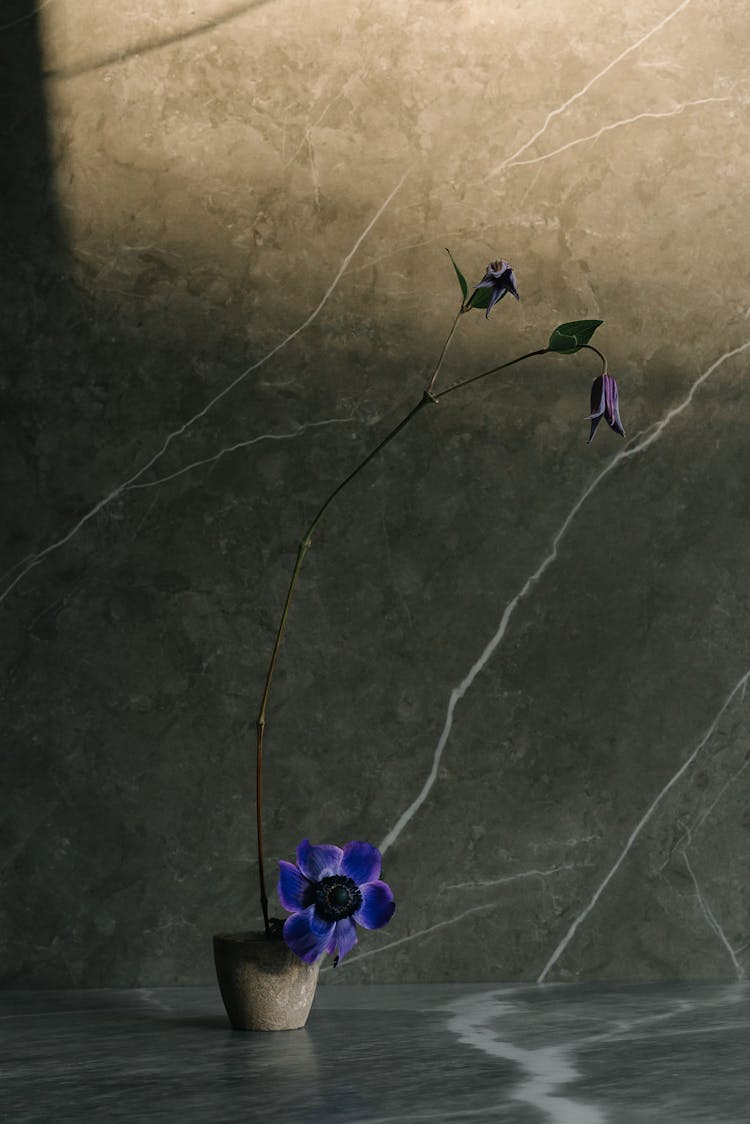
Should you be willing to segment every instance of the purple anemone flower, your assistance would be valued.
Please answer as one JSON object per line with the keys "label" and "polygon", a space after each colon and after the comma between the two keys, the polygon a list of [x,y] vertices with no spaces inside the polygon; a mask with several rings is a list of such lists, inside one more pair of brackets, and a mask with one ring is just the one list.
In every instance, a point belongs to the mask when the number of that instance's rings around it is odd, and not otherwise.
{"label": "purple anemone flower", "polygon": [[593,382],[591,392],[591,413],[586,420],[591,420],[589,443],[593,438],[597,427],[602,417],[603,417],[612,429],[623,437],[625,433],[619,414],[619,394],[616,380],[608,374],[604,374],[597,377]]}
{"label": "purple anemone flower", "polygon": [[307,963],[313,963],[325,952],[335,955],[334,966],[357,944],[356,925],[376,930],[390,921],[395,909],[394,896],[389,886],[380,879],[382,857],[377,848],[366,842],[351,841],[342,849],[333,845],[312,845],[306,838],[297,846],[297,865],[281,860],[278,893],[282,906],[292,914],[284,922],[283,935],[287,944],[298,957]]}
{"label": "purple anemone flower", "polygon": [[490,289],[491,291],[486,311],[486,318],[497,302],[509,291],[517,300],[521,299],[517,290],[515,275],[511,266],[504,259],[490,263],[487,267],[485,275],[474,290],[465,307],[470,308],[478,292],[483,289]]}

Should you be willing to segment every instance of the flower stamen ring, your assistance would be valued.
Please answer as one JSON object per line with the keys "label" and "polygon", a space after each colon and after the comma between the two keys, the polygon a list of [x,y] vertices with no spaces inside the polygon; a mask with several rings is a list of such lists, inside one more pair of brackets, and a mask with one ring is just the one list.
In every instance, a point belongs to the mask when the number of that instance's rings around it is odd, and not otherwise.
{"label": "flower stamen ring", "polygon": [[356,883],[349,877],[342,875],[334,875],[322,879],[315,887],[315,902],[316,910],[324,920],[331,922],[340,920],[350,916],[362,906],[362,895]]}

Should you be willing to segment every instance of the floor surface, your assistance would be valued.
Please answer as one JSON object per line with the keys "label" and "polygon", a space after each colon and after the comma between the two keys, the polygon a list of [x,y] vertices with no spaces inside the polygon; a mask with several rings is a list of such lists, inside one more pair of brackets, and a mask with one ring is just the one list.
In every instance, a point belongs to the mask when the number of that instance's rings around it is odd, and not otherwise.
{"label": "floor surface", "polygon": [[556,985],[320,986],[305,1030],[261,1034],[231,1031],[215,988],[26,992],[0,993],[0,1118],[4,1121],[272,1121],[276,1124],[357,1123],[404,1124],[411,1121],[499,1121],[505,1124],[741,1124],[750,1123],[750,990],[745,983],[687,985]]}

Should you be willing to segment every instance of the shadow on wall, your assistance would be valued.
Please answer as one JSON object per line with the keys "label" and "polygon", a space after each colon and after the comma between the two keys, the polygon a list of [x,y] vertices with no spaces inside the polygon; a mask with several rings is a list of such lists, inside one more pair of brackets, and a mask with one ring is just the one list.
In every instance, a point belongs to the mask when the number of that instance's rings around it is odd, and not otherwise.
{"label": "shadow on wall", "polygon": [[3,21],[0,27],[0,295],[2,304],[3,362],[0,374],[4,428],[0,475],[4,513],[5,547],[10,564],[16,561],[18,522],[29,495],[19,496],[18,487],[29,489],[26,465],[33,460],[38,429],[33,403],[44,395],[49,380],[57,375],[56,360],[49,369],[48,360],[54,352],[56,310],[64,298],[63,278],[67,260],[64,231],[56,201],[42,70],[39,17],[34,0],[15,0],[3,6]]}
{"label": "shadow on wall", "polygon": [[53,258],[61,243],[60,222],[55,203],[44,91],[43,87],[38,15],[33,0],[17,0],[3,6],[3,21],[0,25],[0,150],[3,260],[3,282],[17,281],[29,257],[41,264]]}
{"label": "shadow on wall", "polygon": [[[49,315],[47,302],[64,262],[63,235],[54,193],[44,92],[42,82],[38,16],[31,0],[19,0],[3,7],[4,22],[0,31],[0,203],[2,209],[0,283],[2,310],[4,364],[0,375],[6,431],[3,443],[1,480],[9,504],[14,502],[20,466],[13,454],[14,446],[21,458],[33,451],[34,433],[26,425],[19,405],[36,379],[34,373],[41,338],[46,334]],[[3,522],[7,533],[17,516],[5,507]]]}
{"label": "shadow on wall", "polygon": [[[289,552],[303,517],[294,507],[280,514],[274,497],[294,491],[278,442],[248,469],[220,462],[200,481],[208,500],[196,506],[189,474],[178,481],[167,507],[158,487],[124,493],[26,576],[0,608],[4,639],[1,677],[4,739],[0,787],[5,795],[0,834],[0,984],[25,987],[206,980],[213,974],[205,934],[226,926],[234,902],[240,922],[249,906],[255,912],[254,856],[250,855],[252,800],[237,804],[236,777],[244,775],[249,715],[271,643],[278,603],[267,572],[279,562],[280,581],[287,582]],[[210,278],[185,285],[167,256],[147,246],[140,255],[138,285],[120,294],[99,277],[109,263],[80,261],[60,218],[54,187],[54,158],[46,111],[38,16],[30,0],[12,7],[0,36],[2,119],[2,287],[4,339],[2,472],[4,547],[0,568],[10,581],[24,559],[57,540],[125,478],[128,466],[142,466],[172,431],[248,365],[247,331],[223,306],[223,320],[204,298]],[[226,410],[240,432],[291,430],[290,413],[301,423],[339,409],[334,387],[313,385],[302,403],[293,387],[271,395],[247,382],[241,402],[227,402]],[[314,501],[319,501],[320,484],[351,459],[351,431],[336,425],[332,440],[304,466]],[[224,412],[201,431],[213,449],[227,444]],[[181,917],[187,902],[198,911],[204,929]],[[174,932],[194,934],[175,949]],[[227,12],[228,20],[265,0]],[[162,40],[132,49],[134,53],[164,45]],[[259,604],[260,626],[248,618]]]}
{"label": "shadow on wall", "polygon": [[[144,738],[126,727],[137,689],[122,671],[133,653],[149,667],[164,640],[164,625],[154,627],[154,592],[143,588],[141,543],[113,567],[110,548],[124,536],[134,539],[154,508],[151,494],[138,493],[138,501],[91,521],[87,534],[49,558],[2,607],[3,810],[0,837],[2,982],[23,986],[71,986],[93,981],[86,962],[107,944],[95,916],[100,900],[125,899],[136,926],[157,931],[163,903],[144,881],[144,850],[163,850],[165,835],[186,836],[171,823],[169,813],[155,815],[151,795],[174,788],[172,759],[158,759],[163,746],[185,751],[176,713],[175,684],[199,674],[202,659],[184,643],[170,653],[172,683],[156,701],[135,703]],[[76,522],[150,445],[164,427],[164,417],[184,417],[191,409],[178,395],[190,393],[191,361],[218,352],[218,329],[171,324],[139,323],[138,300],[102,300],[92,269],[81,287],[72,277],[71,252],[55,194],[53,157],[45,96],[39,13],[46,6],[30,0],[5,3],[0,26],[0,288],[3,361],[0,376],[3,428],[0,457],[3,539],[1,570],[16,570],[20,561]],[[158,546],[145,548],[164,596],[187,583]],[[136,950],[123,978],[134,980],[142,973]],[[230,350],[225,361],[236,369],[245,357]],[[84,955],[70,957],[70,940]],[[263,1],[228,12],[227,19]],[[141,814],[149,824],[145,833],[138,827]],[[177,369],[183,378],[164,378]]]}
{"label": "shadow on wall", "polygon": [[199,22],[184,31],[140,41],[129,47],[100,56],[96,56],[68,67],[52,68],[44,71],[44,78],[69,78],[92,72],[104,67],[178,43],[191,40],[232,21],[252,10],[266,5],[271,0],[245,0],[245,2],[234,5],[212,19]]}

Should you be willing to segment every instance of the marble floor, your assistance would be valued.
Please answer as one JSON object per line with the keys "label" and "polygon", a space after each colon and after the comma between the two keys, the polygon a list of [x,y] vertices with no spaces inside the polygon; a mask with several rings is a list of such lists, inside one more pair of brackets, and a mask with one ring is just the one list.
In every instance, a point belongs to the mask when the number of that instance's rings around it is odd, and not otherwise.
{"label": "marble floor", "polygon": [[526,985],[320,986],[306,1029],[265,1035],[231,1031],[215,988],[10,992],[0,995],[0,1117],[3,1121],[176,1120],[205,1122],[271,1120],[284,1124],[314,1124],[319,1121],[403,1124],[410,1121],[499,1121],[511,1124],[747,1124],[750,1120],[750,991],[745,983],[651,985]]}

